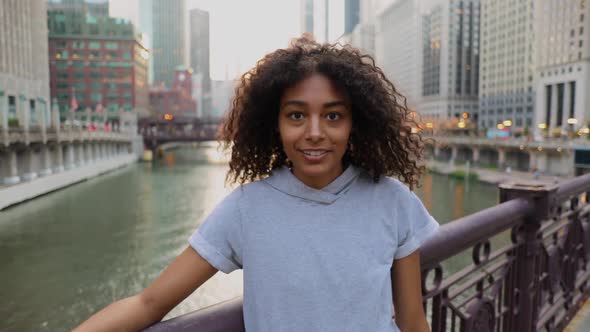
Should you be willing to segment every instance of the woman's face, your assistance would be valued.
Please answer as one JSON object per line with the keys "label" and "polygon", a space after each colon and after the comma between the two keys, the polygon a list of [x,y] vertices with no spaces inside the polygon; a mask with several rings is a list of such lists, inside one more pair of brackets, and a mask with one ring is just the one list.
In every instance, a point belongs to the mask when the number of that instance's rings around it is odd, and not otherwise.
{"label": "woman's face", "polygon": [[352,126],[352,113],[348,96],[345,92],[337,88],[329,78],[320,74],[314,74],[285,90],[281,99],[278,126],[284,151],[293,165],[293,172],[295,176],[308,186],[318,189],[325,187],[343,172],[342,159],[346,151]]}

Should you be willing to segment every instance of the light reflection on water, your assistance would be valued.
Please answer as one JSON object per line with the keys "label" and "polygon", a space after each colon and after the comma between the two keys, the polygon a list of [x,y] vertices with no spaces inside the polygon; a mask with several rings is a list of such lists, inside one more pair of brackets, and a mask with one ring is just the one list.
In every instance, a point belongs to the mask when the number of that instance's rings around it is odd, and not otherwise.
{"label": "light reflection on water", "polygon": [[[164,154],[164,158],[152,164],[138,164],[51,194],[7,210],[0,213],[0,285],[0,331],[11,332],[68,330],[106,304],[135,293],[147,286],[187,245],[187,239],[206,215],[231,189],[223,186],[228,165],[206,163],[203,158],[203,151],[181,149]],[[436,175],[426,175],[417,193],[434,217],[442,223],[495,204],[497,195],[495,187],[476,183],[465,186],[465,182]],[[237,271],[229,275],[219,273],[172,311],[167,317],[172,317],[237,296],[242,293],[242,272]],[[210,156],[218,152],[214,144],[204,154]]]}

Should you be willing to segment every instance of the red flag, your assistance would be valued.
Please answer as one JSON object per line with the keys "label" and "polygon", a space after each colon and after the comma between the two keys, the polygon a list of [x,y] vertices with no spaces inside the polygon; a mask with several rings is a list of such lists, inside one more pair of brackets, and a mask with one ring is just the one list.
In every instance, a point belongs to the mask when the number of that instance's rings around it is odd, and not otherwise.
{"label": "red flag", "polygon": [[75,92],[75,88],[72,87],[72,92],[71,105],[70,105],[72,110],[76,110],[79,106],[77,101],[76,98]]}

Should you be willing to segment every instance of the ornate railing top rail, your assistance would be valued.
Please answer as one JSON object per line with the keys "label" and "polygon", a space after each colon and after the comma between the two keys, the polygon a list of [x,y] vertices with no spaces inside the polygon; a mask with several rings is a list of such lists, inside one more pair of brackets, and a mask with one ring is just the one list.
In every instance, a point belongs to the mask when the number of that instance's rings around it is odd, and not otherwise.
{"label": "ornate railing top rail", "polygon": [[534,206],[528,199],[522,198],[518,198],[504,203],[495,207],[489,208],[442,225],[434,236],[424,243],[420,249],[421,257],[421,262],[423,269],[429,268],[436,264],[470,248],[484,239],[504,231],[513,227],[525,217],[534,211]]}
{"label": "ornate railing top rail", "polygon": [[[439,231],[421,247],[423,301],[433,332],[449,331],[476,332],[499,331],[508,332],[559,331],[569,322],[582,300],[590,296],[590,206],[587,195],[590,190],[590,173],[570,180],[557,186],[545,186],[509,184],[500,186],[500,204],[441,226]],[[242,298],[233,300],[157,324],[147,330],[151,332],[168,331],[178,332],[196,330],[205,332],[222,331],[244,331],[242,306]],[[449,272],[445,271],[446,263],[458,255],[468,254],[471,248],[472,264]],[[494,250],[490,249],[495,242],[501,247]],[[508,229],[511,236],[502,239]]]}
{"label": "ornate railing top rail", "polygon": [[559,185],[555,195],[556,203],[560,203],[572,196],[581,194],[585,192],[590,191],[589,182],[590,184],[590,173],[571,179]]}

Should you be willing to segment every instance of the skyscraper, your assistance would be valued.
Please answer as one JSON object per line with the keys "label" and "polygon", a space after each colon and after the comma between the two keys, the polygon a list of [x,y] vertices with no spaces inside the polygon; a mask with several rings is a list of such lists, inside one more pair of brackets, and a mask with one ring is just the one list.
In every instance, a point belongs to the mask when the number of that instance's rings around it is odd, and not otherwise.
{"label": "skyscraper", "polygon": [[300,14],[301,16],[301,33],[304,33],[313,35],[314,39],[319,42],[330,42],[330,34],[329,30],[330,12],[329,0],[300,0],[301,8]]}
{"label": "skyscraper", "polygon": [[188,15],[187,11],[186,0],[140,0],[140,30],[148,35],[152,50],[152,54],[150,66],[153,71],[153,85],[171,86],[174,75],[175,68],[188,65],[187,52],[187,40],[186,36],[187,20]]}
{"label": "skyscraper", "polygon": [[407,98],[408,104],[411,108],[416,108],[420,100],[421,94],[422,40],[421,42],[422,30],[421,17],[418,0],[401,0],[392,4],[378,15],[377,19],[378,27],[376,35],[376,55],[378,64],[400,92]]}
{"label": "skyscraper", "polygon": [[533,45],[535,36],[534,23],[534,0],[521,1],[517,4],[510,0],[483,0],[481,4],[481,59],[479,91],[479,128],[493,128],[509,119],[515,128],[531,127],[533,122],[534,96],[533,78],[534,74],[534,50]]}
{"label": "skyscraper", "polygon": [[360,20],[360,0],[345,0],[345,6],[344,13],[345,17],[344,24],[344,33],[347,34],[351,33]]}
{"label": "skyscraper", "polygon": [[194,74],[199,75],[200,81],[195,84],[201,84],[199,98],[201,98],[198,104],[202,109],[198,110],[199,114],[208,117],[210,110],[210,94],[211,90],[210,73],[210,65],[209,56],[210,52],[209,33],[209,12],[198,9],[191,9],[189,16],[189,20],[190,24],[189,28],[190,50],[190,63]]}
{"label": "skyscraper", "polygon": [[458,118],[467,116],[477,123],[478,119],[479,48],[479,1],[475,0],[460,1],[452,0],[446,0],[431,8],[423,18],[422,34],[423,48],[422,95],[420,110],[423,116],[434,119]]}
{"label": "skyscraper", "polygon": [[48,58],[47,19],[46,4],[45,0],[22,1],[18,0],[2,0],[0,4],[0,127],[4,130],[17,127],[28,128],[50,123],[49,78]]}
{"label": "skyscraper", "polygon": [[536,75],[538,79],[536,85],[536,130],[554,136],[561,136],[563,131],[574,131],[582,127],[590,127],[590,69],[590,4],[579,1],[552,1],[543,0],[535,1],[536,59]]}
{"label": "skyscraper", "polygon": [[301,0],[301,27],[302,33],[314,34],[314,0]]}

